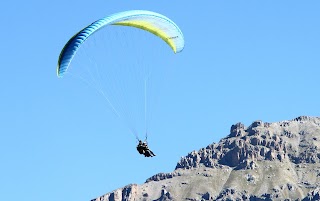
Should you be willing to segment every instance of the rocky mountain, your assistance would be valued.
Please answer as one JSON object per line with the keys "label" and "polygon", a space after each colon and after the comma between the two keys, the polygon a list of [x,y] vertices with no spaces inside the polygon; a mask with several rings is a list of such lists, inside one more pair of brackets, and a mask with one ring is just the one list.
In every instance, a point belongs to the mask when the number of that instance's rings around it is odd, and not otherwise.
{"label": "rocky mountain", "polygon": [[173,200],[178,201],[182,200],[195,201],[218,200],[240,200],[260,201],[264,200],[307,201],[320,200],[320,118],[314,117],[301,116],[292,120],[273,123],[268,123],[257,120],[247,127],[240,122],[231,126],[230,134],[216,143],[211,144],[204,148],[190,153],[178,162],[174,171],[170,173],[159,173],[147,179],[143,185],[131,184],[92,200],[93,201],[166,201]]}

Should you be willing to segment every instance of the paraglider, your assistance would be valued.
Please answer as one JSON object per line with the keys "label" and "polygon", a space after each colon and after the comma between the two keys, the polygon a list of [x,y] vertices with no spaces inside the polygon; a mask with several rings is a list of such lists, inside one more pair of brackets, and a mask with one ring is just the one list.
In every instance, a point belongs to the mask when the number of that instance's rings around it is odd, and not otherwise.
{"label": "paraglider", "polygon": [[[71,63],[80,48],[90,36],[94,35],[100,30],[112,26],[122,26],[136,28],[150,33],[161,39],[171,48],[174,53],[178,53],[182,51],[184,47],[184,38],[182,33],[178,26],[170,19],[158,13],[142,10],[132,10],[117,13],[98,20],[87,26],[73,36],[64,46],[59,56],[56,72],[58,77],[63,77],[68,70]],[[138,152],[148,157],[156,156],[147,146],[140,141],[139,145],[137,146]],[[102,89],[98,89],[99,93],[104,96],[108,103],[119,117],[121,116],[113,102],[107,97],[113,92],[105,93]],[[147,86],[146,88],[148,78],[144,78],[144,100],[146,106],[147,98]],[[131,129],[132,132],[135,136],[139,142],[139,137],[134,129]],[[147,118],[146,111],[143,117]],[[106,69],[109,66],[104,65]],[[148,107],[144,106],[145,110]]]}
{"label": "paraglider", "polygon": [[140,154],[142,154],[146,157],[151,157],[156,156],[149,148],[147,144],[147,142],[143,142],[140,140],[139,139],[139,144],[137,145],[137,149]]}

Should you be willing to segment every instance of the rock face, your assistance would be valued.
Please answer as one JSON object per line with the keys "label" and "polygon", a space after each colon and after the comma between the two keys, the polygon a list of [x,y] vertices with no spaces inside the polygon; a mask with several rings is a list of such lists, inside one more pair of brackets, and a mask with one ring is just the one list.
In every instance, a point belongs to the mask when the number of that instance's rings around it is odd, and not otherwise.
{"label": "rock face", "polygon": [[252,201],[269,200],[290,200],[303,201],[320,200],[320,118],[314,117],[301,116],[292,120],[273,123],[267,123],[260,121],[255,121],[248,128],[240,123],[231,126],[230,134],[219,142],[211,144],[204,148],[190,153],[178,162],[174,171],[170,173],[159,173],[147,179],[145,183],[141,185],[132,184],[92,200],[93,201],[144,201],[155,200],[160,201],[173,200],[177,201],[184,200],[194,201],[217,200],[248,200]]}

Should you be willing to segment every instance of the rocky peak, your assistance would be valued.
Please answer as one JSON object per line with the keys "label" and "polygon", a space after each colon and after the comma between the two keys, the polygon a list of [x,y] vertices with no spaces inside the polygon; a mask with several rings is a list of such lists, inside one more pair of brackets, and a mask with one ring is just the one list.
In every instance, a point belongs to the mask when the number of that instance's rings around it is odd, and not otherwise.
{"label": "rocky peak", "polygon": [[289,121],[285,121],[276,123],[267,123],[260,120],[254,122],[246,128],[243,123],[238,123],[231,126],[229,135],[225,138],[221,139],[218,144],[213,143],[202,149],[190,153],[185,157],[181,158],[176,167],[176,169],[189,169],[201,167],[201,166],[213,168],[221,165],[225,165],[233,168],[244,169],[251,169],[256,167],[256,161],[267,160],[271,161],[278,160],[278,161],[289,160],[295,163],[300,163],[304,162],[311,163],[319,162],[320,154],[317,141],[320,136],[317,136],[320,130],[320,122],[319,118],[302,116]]}

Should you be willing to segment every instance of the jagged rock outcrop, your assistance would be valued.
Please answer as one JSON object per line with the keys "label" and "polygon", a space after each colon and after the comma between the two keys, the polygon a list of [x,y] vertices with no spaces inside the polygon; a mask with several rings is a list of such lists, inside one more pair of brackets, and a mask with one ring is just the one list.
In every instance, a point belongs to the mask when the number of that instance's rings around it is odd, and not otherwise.
{"label": "jagged rock outcrop", "polygon": [[135,199],[137,196],[137,185],[135,184],[130,184],[132,185],[128,185],[120,189],[118,189],[114,191],[113,192],[100,197],[98,199],[94,199],[97,201],[101,200],[115,200],[128,201],[135,200]]}
{"label": "jagged rock outcrop", "polygon": [[314,117],[302,116],[289,121],[285,121],[274,123],[267,123],[260,121],[255,121],[247,127],[241,123],[232,125],[228,136],[222,139],[217,143],[213,143],[197,151],[193,151],[179,161],[174,171],[170,173],[160,173],[148,178],[144,184],[140,185],[133,184],[94,199],[94,201],[149,200],[225,200],[307,200],[320,200],[320,118]]}

